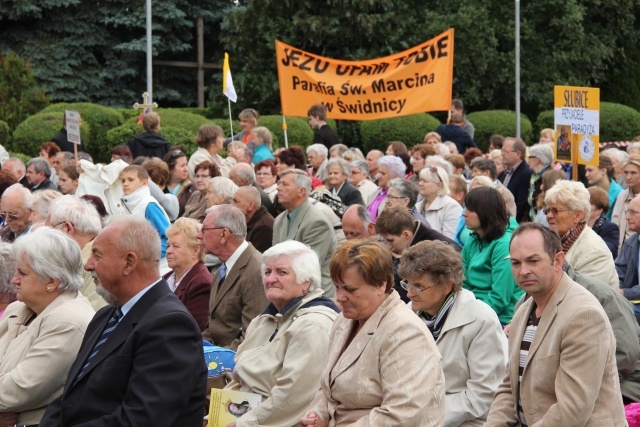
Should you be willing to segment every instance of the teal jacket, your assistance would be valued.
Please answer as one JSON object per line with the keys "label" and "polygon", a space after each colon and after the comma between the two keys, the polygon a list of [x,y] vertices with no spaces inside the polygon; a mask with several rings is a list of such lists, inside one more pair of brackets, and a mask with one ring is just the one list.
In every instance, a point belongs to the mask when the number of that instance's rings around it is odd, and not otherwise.
{"label": "teal jacket", "polygon": [[469,290],[475,294],[476,298],[488,304],[497,314],[501,323],[505,324],[509,323],[513,315],[515,306],[524,292],[517,285],[512,274],[510,260],[506,258],[509,254],[509,245],[512,233],[519,226],[514,218],[510,218],[510,222],[504,234],[499,238],[489,243],[485,243],[475,233],[470,236],[462,251],[462,259],[464,273],[463,288]]}

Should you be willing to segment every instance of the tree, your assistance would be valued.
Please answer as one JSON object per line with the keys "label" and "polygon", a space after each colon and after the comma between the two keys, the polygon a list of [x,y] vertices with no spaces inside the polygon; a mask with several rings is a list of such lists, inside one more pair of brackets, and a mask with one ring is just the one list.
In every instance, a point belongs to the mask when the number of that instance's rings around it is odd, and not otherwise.
{"label": "tree", "polygon": [[[514,38],[514,3],[500,0],[462,0],[455,2],[404,0],[329,0],[325,2],[306,0],[262,0],[248,2],[233,8],[224,20],[222,42],[235,60],[234,81],[241,100],[267,113],[279,112],[279,103],[274,42],[276,38],[307,51],[324,56],[345,59],[367,59],[401,51],[430,38],[451,27],[455,28],[455,45],[454,96],[462,98],[469,109],[513,109],[515,105],[514,86],[515,43]],[[554,84],[601,85],[617,71],[630,69],[635,63],[628,53],[638,44],[639,34],[635,29],[639,14],[640,0],[541,0],[522,3],[521,18],[521,77],[523,108],[533,117],[551,105]],[[244,24],[249,21],[255,24],[250,32],[245,31]],[[255,20],[256,15],[269,18]]]}
{"label": "tree", "polygon": [[[115,106],[131,106],[146,88],[146,57],[145,2],[141,0],[132,3],[121,0],[102,0],[95,2],[82,2],[78,0],[27,0],[19,2],[0,0],[0,53],[13,51],[29,58],[39,82],[46,85],[54,101],[89,101]],[[195,20],[201,15],[205,22],[206,57],[209,62],[217,48],[219,25],[225,10],[230,4],[230,0],[199,0],[191,2],[186,0],[153,0],[153,40],[154,58],[196,61]],[[154,98],[164,105],[192,105],[196,102],[195,69],[154,67]]]}
{"label": "tree", "polygon": [[12,53],[8,55],[0,57],[0,119],[8,123],[10,129],[13,129],[28,116],[37,112],[45,107],[48,103],[48,98],[42,89],[37,86],[32,69],[29,66],[23,59]]}

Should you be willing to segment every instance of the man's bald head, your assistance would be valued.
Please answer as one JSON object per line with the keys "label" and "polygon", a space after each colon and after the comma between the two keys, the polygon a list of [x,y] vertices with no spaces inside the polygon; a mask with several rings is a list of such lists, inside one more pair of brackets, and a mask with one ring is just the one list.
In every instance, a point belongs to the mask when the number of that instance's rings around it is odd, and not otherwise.
{"label": "man's bald head", "polygon": [[366,207],[356,204],[347,208],[342,217],[342,225],[344,234],[346,239],[349,240],[360,238],[366,238],[372,236],[375,230],[374,224],[371,221],[370,214]]}

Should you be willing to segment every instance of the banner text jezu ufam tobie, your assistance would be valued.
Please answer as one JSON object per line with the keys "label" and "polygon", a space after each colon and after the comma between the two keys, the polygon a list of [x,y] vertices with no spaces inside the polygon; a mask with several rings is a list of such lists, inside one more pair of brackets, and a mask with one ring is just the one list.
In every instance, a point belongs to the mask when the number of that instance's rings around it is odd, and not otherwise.
{"label": "banner text jezu ufam tobie", "polygon": [[451,99],[454,51],[454,30],[450,29],[436,37],[405,51],[386,57],[362,61],[346,61],[326,58],[306,52],[276,40],[276,51],[282,109],[283,115],[306,117],[308,108],[312,105],[322,103],[325,107],[329,118],[347,120],[370,120],[395,117],[433,111],[449,111],[451,104]]}

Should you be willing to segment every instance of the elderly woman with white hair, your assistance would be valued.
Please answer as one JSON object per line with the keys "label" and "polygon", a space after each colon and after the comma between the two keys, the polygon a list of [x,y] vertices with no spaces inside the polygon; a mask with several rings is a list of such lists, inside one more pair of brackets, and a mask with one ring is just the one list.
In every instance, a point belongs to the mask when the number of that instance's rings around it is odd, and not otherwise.
{"label": "elderly woman with white hair", "polygon": [[419,194],[424,198],[416,204],[416,211],[426,219],[433,229],[443,234],[451,239],[455,239],[456,232],[462,211],[462,206],[452,198],[447,195],[449,191],[449,181],[448,174],[440,167],[429,166],[422,169],[420,172]]}
{"label": "elderly woman with white hair", "polygon": [[323,182],[328,178],[327,164],[328,160],[328,149],[322,144],[311,144],[306,150],[308,162],[310,166],[309,171],[310,176],[318,179]]}
{"label": "elderly woman with white hair", "polygon": [[560,180],[550,189],[546,193],[544,200],[545,207],[543,211],[546,215],[550,227],[558,232],[562,241],[562,248],[565,255],[565,259],[574,269],[577,273],[596,278],[608,284],[617,291],[619,290],[619,279],[611,252],[601,237],[596,234],[587,223],[591,212],[590,194],[581,182]]}
{"label": "elderly woman with white hair", "polygon": [[15,301],[16,301],[16,289],[11,284],[11,280],[15,272],[16,262],[11,256],[11,250],[12,246],[11,244],[2,242],[0,245],[0,318],[1,320],[8,305]]}
{"label": "elderly woman with white hair", "polygon": [[388,184],[391,179],[398,178],[404,178],[406,167],[404,163],[399,157],[393,156],[384,156],[379,158],[377,163],[378,167],[378,172],[376,176],[378,180],[378,190],[370,196],[370,201],[367,207],[370,213],[372,222],[374,222],[379,214],[385,207],[388,200],[387,196],[388,190]]}
{"label": "elderly woman with white hair", "polygon": [[18,300],[8,306],[0,323],[0,425],[38,425],[48,405],[62,393],[68,372],[77,355],[86,329],[94,314],[91,304],[79,291],[82,284],[82,259],[79,245],[60,231],[46,227],[42,227],[20,238],[13,244],[12,257],[18,264],[12,283],[16,289]]}
{"label": "elderly woman with white hair", "polygon": [[233,381],[224,388],[256,393],[264,397],[259,406],[237,419],[236,427],[263,425],[293,426],[297,424],[309,403],[320,387],[320,378],[329,357],[329,337],[333,323],[338,314],[338,307],[328,298],[324,296],[320,286],[321,280],[320,263],[317,253],[300,242],[289,240],[276,245],[266,251],[263,255],[262,275],[265,294],[270,303],[262,313],[251,322],[247,330],[245,339],[239,347],[235,360],[236,364],[233,374]]}
{"label": "elderly woman with white hair", "polygon": [[536,144],[528,148],[529,156],[528,163],[532,171],[528,195],[528,203],[530,207],[530,218],[536,218],[538,211],[536,207],[536,201],[542,190],[542,174],[552,166],[554,162],[554,154],[551,145],[542,143],[544,144]]}
{"label": "elderly woman with white hair", "polygon": [[230,204],[234,194],[239,187],[227,177],[218,176],[211,179],[207,182],[206,189],[207,194],[206,197],[207,208],[217,205]]}
{"label": "elderly woman with white hair", "polygon": [[55,190],[41,190],[33,193],[31,200],[32,202],[32,211],[29,219],[31,223],[31,231],[43,225],[49,212],[51,205],[54,200],[63,196],[63,194]]}

